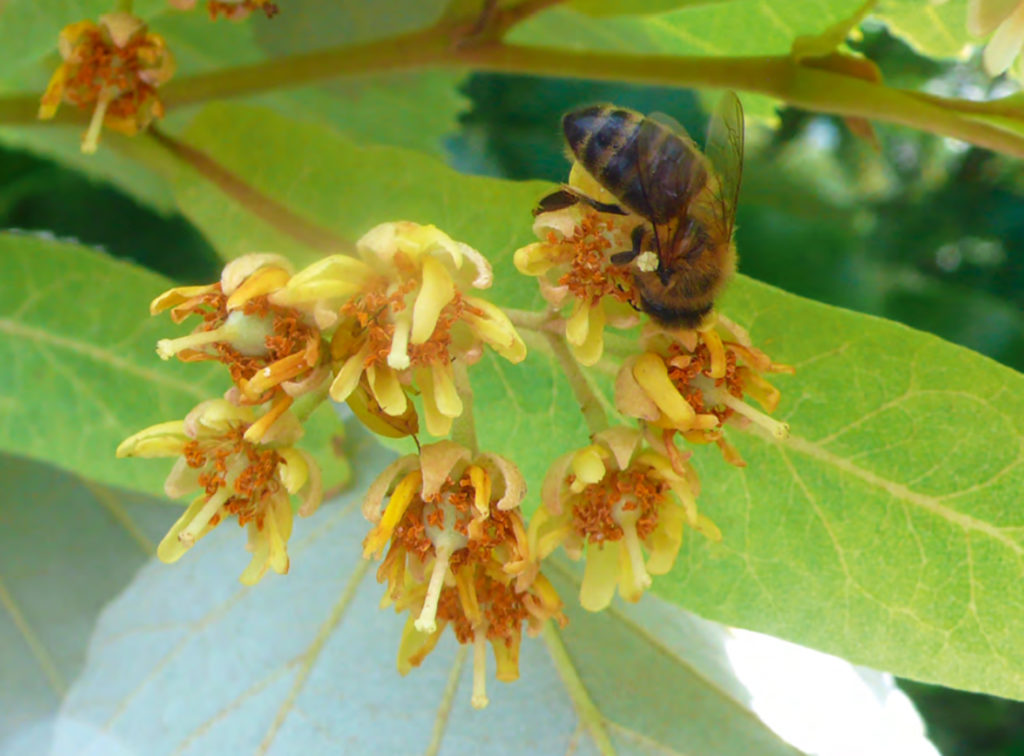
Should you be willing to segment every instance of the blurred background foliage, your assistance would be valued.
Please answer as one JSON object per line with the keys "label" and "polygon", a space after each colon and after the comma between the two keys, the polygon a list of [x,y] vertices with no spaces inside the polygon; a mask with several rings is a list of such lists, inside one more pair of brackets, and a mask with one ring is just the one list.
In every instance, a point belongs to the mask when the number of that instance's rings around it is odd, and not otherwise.
{"label": "blurred background foliage", "polygon": [[[906,323],[975,350],[1018,370],[1024,370],[1024,185],[1019,162],[969,145],[902,128],[876,125],[877,144],[854,136],[842,120],[786,108],[774,124],[751,126],[736,234],[743,273],[807,297]],[[696,135],[703,134],[705,118],[700,95],[683,90],[587,81],[478,74],[465,78],[462,89],[470,102],[458,130],[444,144],[449,162],[461,171],[519,179],[563,180],[567,166],[558,122],[561,114],[576,105],[605,100],[641,110],[668,112]],[[218,275],[218,259],[201,234],[179,215],[163,216],[114,189],[27,153],[0,147],[0,227],[43,230],[91,244],[182,281],[208,280]],[[986,756],[1024,754],[1024,704],[909,682],[903,683],[928,723],[930,736],[946,756]],[[939,62],[919,56],[879,26],[869,26],[854,47],[878,63],[890,84],[972,98],[1006,93],[1007,83],[986,78],[977,62]]]}

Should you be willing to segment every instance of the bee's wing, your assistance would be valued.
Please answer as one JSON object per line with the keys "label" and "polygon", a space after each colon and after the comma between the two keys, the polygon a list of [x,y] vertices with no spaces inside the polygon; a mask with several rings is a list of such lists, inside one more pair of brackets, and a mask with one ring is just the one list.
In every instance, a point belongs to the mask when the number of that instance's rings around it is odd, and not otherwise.
{"label": "bee's wing", "polygon": [[727,90],[720,99],[710,121],[705,152],[718,179],[718,187],[715,193],[717,201],[720,219],[731,236],[733,227],[741,180],[744,145],[744,117],[741,102],[734,92]]}
{"label": "bee's wing", "polygon": [[[682,125],[669,116],[662,113],[653,113],[641,121],[635,142],[639,180],[645,199],[661,222],[684,213],[695,194],[704,183],[706,172],[700,152]],[[665,130],[678,136],[684,145],[683,154],[665,149]]]}

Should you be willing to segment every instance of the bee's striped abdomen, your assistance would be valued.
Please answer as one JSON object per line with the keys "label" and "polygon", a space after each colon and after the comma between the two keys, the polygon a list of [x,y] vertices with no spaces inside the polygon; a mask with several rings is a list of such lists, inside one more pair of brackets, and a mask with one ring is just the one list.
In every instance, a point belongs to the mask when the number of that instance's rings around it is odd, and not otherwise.
{"label": "bee's striped abdomen", "polygon": [[664,125],[633,111],[608,105],[598,105],[570,112],[563,119],[563,129],[570,148],[583,167],[630,210],[657,223],[664,223],[678,216],[682,208],[707,180],[707,172],[694,147]]}
{"label": "bee's striped abdomen", "polygon": [[643,116],[636,112],[607,105],[586,107],[568,114],[563,118],[563,128],[569,147],[586,170],[631,210],[645,216],[649,214],[640,184],[636,156],[636,138]]}

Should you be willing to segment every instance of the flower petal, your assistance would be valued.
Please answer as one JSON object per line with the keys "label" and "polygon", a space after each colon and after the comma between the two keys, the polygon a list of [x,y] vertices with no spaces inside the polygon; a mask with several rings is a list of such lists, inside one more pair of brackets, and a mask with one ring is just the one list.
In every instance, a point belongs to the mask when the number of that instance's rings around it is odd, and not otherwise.
{"label": "flower petal", "polygon": [[412,344],[422,344],[428,341],[433,334],[442,310],[455,298],[455,287],[451,277],[445,267],[436,259],[428,256],[423,260],[422,275],[422,282],[413,307],[412,318],[412,326],[410,340]]}
{"label": "flower petal", "polygon": [[283,459],[283,464],[279,464],[276,472],[278,478],[289,494],[293,494],[299,491],[309,479],[310,471],[306,456],[296,448],[287,447],[277,450],[278,455]]}
{"label": "flower petal", "polygon": [[1024,46],[1024,2],[1020,2],[1009,17],[1000,25],[984,50],[983,59],[985,70],[992,76],[996,76],[1006,71]]}
{"label": "flower petal", "polygon": [[582,606],[589,611],[596,612],[603,610],[609,605],[614,594],[619,574],[621,542],[607,542],[601,545],[588,544],[586,550],[585,570],[580,590],[579,599]]}
{"label": "flower petal", "polygon": [[160,560],[166,563],[172,563],[178,560],[195,542],[198,538],[186,544],[179,537],[181,531],[191,523],[207,503],[204,496],[200,496],[195,499],[178,519],[160,542],[157,549],[157,555]]}
{"label": "flower petal", "polygon": [[983,37],[989,34],[1013,12],[1021,0],[969,0],[967,10],[967,29],[972,36]]}
{"label": "flower petal", "polygon": [[603,479],[606,473],[606,469],[601,448],[596,445],[591,445],[577,451],[572,457],[571,466],[577,482],[588,485],[597,483]]}
{"label": "flower petal", "polygon": [[486,453],[481,456],[481,460],[486,463],[488,467],[493,469],[492,478],[501,484],[497,488],[498,498],[494,506],[500,510],[508,510],[513,509],[519,505],[525,496],[527,489],[526,481],[518,466],[507,459],[496,454]]}
{"label": "flower petal", "polygon": [[338,371],[329,389],[329,396],[335,401],[345,401],[358,385],[364,370],[365,362],[371,351],[371,346],[368,341],[359,351],[349,357]]}
{"label": "flower petal", "polygon": [[162,423],[149,427],[132,435],[120,443],[115,453],[117,458],[132,457],[150,458],[176,456],[180,454],[189,439],[185,434],[184,422],[179,420]]}
{"label": "flower petal", "polygon": [[472,297],[465,297],[466,303],[480,311],[482,316],[468,311],[462,316],[474,333],[482,339],[504,358],[515,364],[525,359],[527,351],[524,343],[507,315],[500,308],[486,300]]}
{"label": "flower petal", "polygon": [[576,452],[567,452],[553,462],[544,478],[541,491],[541,506],[555,515],[560,515],[563,510],[561,494],[565,478]]}
{"label": "flower petal", "polygon": [[430,633],[421,632],[415,628],[415,616],[411,615],[406,624],[400,641],[397,660],[397,668],[399,673],[404,676],[414,667],[418,667],[436,645],[444,628],[444,624],[440,624],[434,632]]}
{"label": "flower petal", "polygon": [[395,371],[387,365],[376,365],[368,368],[366,374],[371,391],[378,404],[385,413],[392,416],[401,416],[406,410],[408,406],[408,399]]}
{"label": "flower petal", "polygon": [[227,288],[222,284],[225,294],[229,294],[225,307],[229,312],[242,307],[251,300],[257,297],[267,295],[282,288],[290,278],[289,270],[275,266],[264,266],[250,275],[241,282],[229,293]]}
{"label": "flower petal", "polygon": [[588,320],[585,337],[581,343],[573,344],[570,340],[570,346],[574,357],[581,365],[592,366],[599,361],[603,353],[603,337],[606,320],[603,302],[599,301],[596,305],[582,308],[587,312]]}
{"label": "flower petal", "polygon": [[423,496],[428,499],[436,496],[449,477],[455,477],[452,472],[460,462],[468,462],[470,458],[470,453],[468,449],[452,441],[446,440],[423,446],[420,455],[420,463],[423,479]]}
{"label": "flower petal", "polygon": [[667,574],[673,566],[682,542],[684,526],[684,518],[680,508],[670,504],[662,507],[659,513],[659,521],[657,526],[644,544],[648,547],[649,555],[646,565],[647,571],[651,574]]}
{"label": "flower petal", "polygon": [[155,315],[208,293],[217,291],[218,284],[178,287],[173,288],[157,296],[150,304],[150,314]]}
{"label": "flower petal", "polygon": [[662,358],[654,353],[647,352],[637,357],[632,370],[633,376],[648,396],[674,426],[683,429],[689,428],[695,415],[693,408],[679,392],[669,378],[667,368]]}
{"label": "flower petal", "polygon": [[430,366],[435,398],[438,410],[444,415],[450,418],[459,417],[463,411],[463,404],[455,385],[452,364],[447,362],[442,364],[434,364]]}
{"label": "flower petal", "polygon": [[614,391],[614,400],[617,410],[627,416],[655,423],[661,416],[661,412],[658,407],[635,378],[634,373],[636,357],[629,357],[622,365],[616,376]]}
{"label": "flower petal", "polygon": [[361,510],[365,519],[372,523],[378,523],[381,518],[381,505],[387,491],[396,478],[404,475],[418,466],[419,460],[417,455],[406,455],[389,464],[370,485],[364,497]]}
{"label": "flower petal", "polygon": [[379,557],[384,547],[391,538],[393,532],[413,499],[420,491],[422,484],[422,474],[418,471],[412,471],[405,476],[392,493],[384,513],[380,520],[365,538],[363,545],[363,557],[367,558],[376,553]]}
{"label": "flower petal", "polygon": [[447,435],[451,428],[452,419],[441,412],[438,406],[432,373],[429,368],[415,368],[413,372],[415,383],[420,389],[423,408],[424,419],[427,430],[430,434],[439,437]]}

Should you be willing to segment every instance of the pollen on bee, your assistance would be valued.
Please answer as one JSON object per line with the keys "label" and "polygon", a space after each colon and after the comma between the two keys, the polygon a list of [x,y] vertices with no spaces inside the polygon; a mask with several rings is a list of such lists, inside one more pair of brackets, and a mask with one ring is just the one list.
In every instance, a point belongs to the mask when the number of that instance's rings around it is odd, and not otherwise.
{"label": "pollen on bee", "polygon": [[658,270],[659,266],[659,258],[656,252],[648,250],[643,252],[637,256],[635,263],[636,267],[643,272],[654,272]]}

